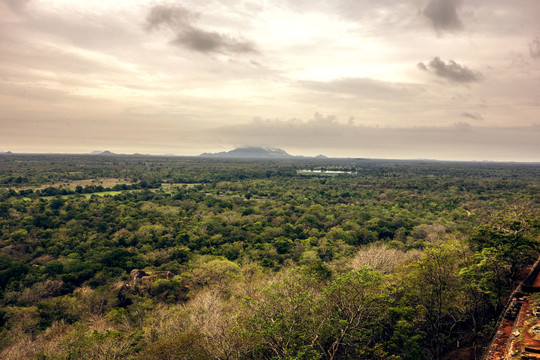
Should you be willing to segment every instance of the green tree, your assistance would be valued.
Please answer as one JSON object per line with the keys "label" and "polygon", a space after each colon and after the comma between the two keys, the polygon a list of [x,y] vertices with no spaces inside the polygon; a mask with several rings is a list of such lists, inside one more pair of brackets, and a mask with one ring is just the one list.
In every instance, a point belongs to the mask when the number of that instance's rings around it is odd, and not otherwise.
{"label": "green tree", "polygon": [[323,296],[319,302],[319,311],[323,314],[322,319],[321,335],[316,337],[316,342],[323,353],[325,358],[331,360],[339,358],[366,358],[372,355],[379,339],[380,341],[382,320],[386,315],[386,295],[383,289],[382,276],[372,271],[367,266],[358,270],[343,273],[337,277],[324,289]]}
{"label": "green tree", "polygon": [[264,289],[262,299],[247,302],[255,314],[246,323],[247,336],[253,339],[258,345],[255,349],[255,356],[259,358],[270,359],[320,359],[322,355],[315,346],[320,326],[320,314],[317,310],[317,296],[308,285],[304,275],[296,271],[291,271],[281,280]]}
{"label": "green tree", "polygon": [[538,253],[538,241],[533,240],[531,236],[531,228],[530,224],[532,221],[524,211],[518,212],[507,212],[492,219],[488,224],[478,227],[475,234],[471,238],[471,244],[476,251],[481,251],[482,249],[489,248],[493,249],[493,253],[500,262],[510,266],[510,277],[514,278],[524,266],[531,263],[536,257]]}
{"label": "green tree", "polygon": [[464,320],[463,278],[459,276],[460,264],[466,258],[467,250],[464,245],[456,241],[449,241],[428,248],[420,260],[411,266],[411,271],[403,282],[405,296],[412,307],[418,307],[425,319],[424,328],[428,342],[428,349],[432,358],[440,359],[446,346],[455,334],[455,326]]}

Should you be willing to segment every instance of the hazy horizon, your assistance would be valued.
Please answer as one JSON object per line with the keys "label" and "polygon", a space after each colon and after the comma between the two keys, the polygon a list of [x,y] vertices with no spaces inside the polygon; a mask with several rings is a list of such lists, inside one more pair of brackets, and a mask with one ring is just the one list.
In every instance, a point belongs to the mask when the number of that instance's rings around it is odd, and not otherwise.
{"label": "hazy horizon", "polygon": [[351,158],[540,162],[540,1],[528,0],[512,3],[502,0],[342,0],[226,1],[136,1],[0,0],[0,107],[0,152],[29,153],[85,153],[108,150],[115,153],[191,156],[246,146],[276,147],[294,155]]}
{"label": "hazy horizon", "polygon": [[[499,160],[459,160],[448,158],[444,159],[432,158],[423,158],[393,157],[395,158],[385,157],[335,156],[328,156],[322,153],[311,155],[292,153],[283,149],[278,149],[288,153],[292,159],[315,159],[322,156],[322,159],[328,159],[345,160],[347,159],[356,160],[407,161],[461,162],[484,163],[484,162],[495,163],[512,163],[535,164],[540,164],[540,161]],[[0,151],[0,155],[49,155],[53,156],[57,155],[76,156],[80,155],[99,156],[108,156],[107,152],[113,156],[138,156],[161,157],[187,157],[200,157],[204,159],[218,159],[223,157],[204,156],[207,155],[216,155],[220,153],[225,153],[238,148],[216,152],[204,152],[199,154],[191,155],[168,153],[149,153],[133,152],[129,153],[125,152],[121,153],[115,152],[108,150],[97,150],[85,152],[24,152]],[[290,158],[276,158],[270,157],[267,159],[282,160],[286,160]],[[255,160],[259,157],[252,157]],[[250,159],[247,156],[245,159]],[[237,158],[233,156],[232,159]],[[244,159],[241,157],[238,159]]]}

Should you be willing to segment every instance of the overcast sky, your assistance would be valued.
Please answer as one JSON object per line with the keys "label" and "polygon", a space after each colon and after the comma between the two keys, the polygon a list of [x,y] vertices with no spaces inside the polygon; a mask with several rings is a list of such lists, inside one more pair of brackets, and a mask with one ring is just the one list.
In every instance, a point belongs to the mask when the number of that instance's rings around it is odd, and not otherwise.
{"label": "overcast sky", "polygon": [[188,155],[229,150],[242,146],[265,146],[281,148],[294,155],[323,155],[339,157],[422,158],[453,160],[540,161],[540,0],[529,0],[195,0],[175,1],[95,0],[0,0],[0,151],[25,152],[87,152],[106,149],[114,152]]}

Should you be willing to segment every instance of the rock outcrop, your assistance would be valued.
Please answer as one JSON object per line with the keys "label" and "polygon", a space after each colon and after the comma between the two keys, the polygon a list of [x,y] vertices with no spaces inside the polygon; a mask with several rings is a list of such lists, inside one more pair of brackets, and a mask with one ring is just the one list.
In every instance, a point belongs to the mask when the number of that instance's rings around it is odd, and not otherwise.
{"label": "rock outcrop", "polygon": [[137,269],[133,269],[130,274],[129,280],[121,286],[118,296],[120,306],[125,306],[129,305],[133,302],[130,297],[131,294],[135,294],[142,295],[150,286],[154,282],[159,279],[171,279],[176,275],[169,271],[155,271],[150,274],[142,270]]}

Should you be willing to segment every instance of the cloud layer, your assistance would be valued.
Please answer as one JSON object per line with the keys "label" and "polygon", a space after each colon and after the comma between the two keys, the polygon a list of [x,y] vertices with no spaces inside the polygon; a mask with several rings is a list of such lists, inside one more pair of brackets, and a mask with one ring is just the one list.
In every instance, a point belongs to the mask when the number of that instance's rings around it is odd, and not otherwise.
{"label": "cloud layer", "polygon": [[474,120],[484,120],[483,116],[482,115],[478,113],[473,113],[465,111],[467,112],[461,112],[461,116],[467,118]]}
{"label": "cloud layer", "polygon": [[382,81],[369,78],[339,78],[328,81],[302,81],[301,84],[307,88],[317,91],[340,94],[348,94],[354,96],[365,98],[400,100],[404,98],[408,98],[418,94],[423,90],[418,87],[411,84],[404,84]]}
{"label": "cloud layer", "polygon": [[[317,114],[305,122],[299,119],[255,119],[250,123],[239,126],[226,126],[213,130],[210,134],[238,145],[260,144],[264,146],[277,146],[286,149],[294,149],[294,153],[308,152],[315,155],[317,151],[336,156],[348,155],[354,157],[432,158],[441,158],[439,154],[446,153],[444,159],[463,159],[474,160],[491,159],[495,156],[501,160],[510,160],[524,152],[531,154],[537,153],[540,147],[536,140],[540,133],[540,127],[520,128],[475,127],[463,122],[444,127],[425,126],[421,127],[372,127],[340,122],[336,117]],[[534,160],[534,155],[527,159]]]}

